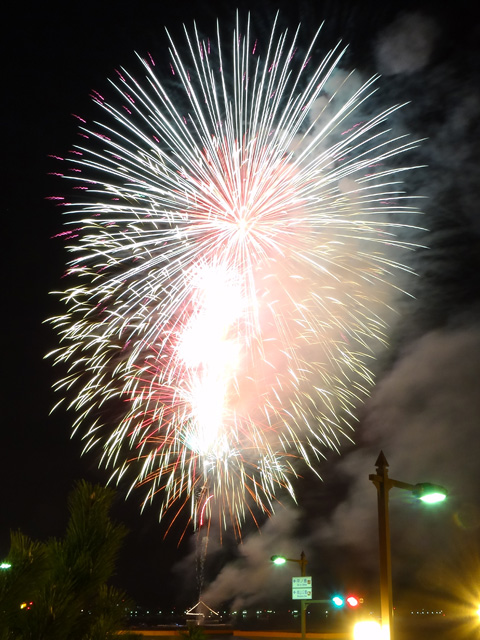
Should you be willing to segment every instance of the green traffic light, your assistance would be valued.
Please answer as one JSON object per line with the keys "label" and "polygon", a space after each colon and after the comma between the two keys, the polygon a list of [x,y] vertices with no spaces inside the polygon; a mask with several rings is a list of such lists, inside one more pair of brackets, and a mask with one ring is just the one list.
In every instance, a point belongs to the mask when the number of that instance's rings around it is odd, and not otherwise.
{"label": "green traffic light", "polygon": [[333,598],[332,596],[332,601],[335,606],[340,607],[344,605],[344,601],[342,597],[338,596],[334,596]]}
{"label": "green traffic light", "polygon": [[282,556],[275,555],[271,557],[271,561],[275,564],[278,565],[282,565],[286,563],[286,558]]}
{"label": "green traffic light", "polygon": [[7,569],[11,568],[11,564],[6,562],[2,562],[0,565],[0,569]]}

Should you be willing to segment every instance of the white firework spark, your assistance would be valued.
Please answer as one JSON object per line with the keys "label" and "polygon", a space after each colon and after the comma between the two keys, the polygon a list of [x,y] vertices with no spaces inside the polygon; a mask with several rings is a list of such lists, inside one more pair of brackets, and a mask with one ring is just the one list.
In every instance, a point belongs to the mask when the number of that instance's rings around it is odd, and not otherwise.
{"label": "white firework spark", "polygon": [[243,34],[238,19],[228,58],[222,51],[219,28],[215,44],[186,29],[187,56],[182,58],[171,39],[170,53],[176,91],[166,91],[150,58],[140,59],[146,76],[142,84],[122,68],[114,85],[120,99],[117,107],[95,92],[94,99],[106,116],[103,122],[79,128],[85,142],[74,147],[69,175],[85,198],[66,209],[75,229],[69,250],[75,253],[67,271],[75,283],[61,294],[68,311],[52,320],[62,340],[54,361],[68,364],[68,375],[57,384],[78,414],[73,430],[85,429],[86,450],[97,444],[103,447],[102,463],[112,468],[115,479],[133,473],[132,486],[146,485],[145,502],[160,493],[160,518],[172,506],[189,504],[195,522],[217,510],[225,527],[230,520],[238,531],[253,503],[269,513],[279,486],[294,494],[292,483],[298,457],[313,468],[324,447],[338,447],[340,434],[348,433],[356,406],[373,382],[368,365],[377,344],[385,340],[386,288],[395,289],[398,271],[405,268],[390,257],[393,250],[409,247],[398,235],[406,215],[416,210],[404,199],[399,170],[386,167],[388,159],[412,148],[414,142],[392,136],[385,122],[398,105],[343,132],[352,115],[375,91],[373,77],[338,106],[336,94],[326,91],[344,51],[338,45],[315,67],[312,60],[316,37],[302,59],[297,49],[297,37],[274,27],[265,52],[251,39],[249,22]]}

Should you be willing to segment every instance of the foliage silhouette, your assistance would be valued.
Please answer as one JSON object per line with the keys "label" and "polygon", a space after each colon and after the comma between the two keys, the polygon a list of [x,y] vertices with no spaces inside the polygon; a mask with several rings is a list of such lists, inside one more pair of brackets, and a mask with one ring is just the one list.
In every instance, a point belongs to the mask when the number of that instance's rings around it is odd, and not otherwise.
{"label": "foliage silhouette", "polygon": [[118,631],[125,626],[126,612],[130,605],[124,593],[107,584],[114,572],[116,559],[126,533],[124,526],[111,520],[110,515],[114,492],[110,489],[80,481],[76,485],[69,498],[69,510],[70,516],[65,535],[62,539],[51,539],[45,542],[34,541],[19,532],[11,532],[11,545],[8,558],[11,568],[0,573],[0,640],[107,640],[116,637]]}

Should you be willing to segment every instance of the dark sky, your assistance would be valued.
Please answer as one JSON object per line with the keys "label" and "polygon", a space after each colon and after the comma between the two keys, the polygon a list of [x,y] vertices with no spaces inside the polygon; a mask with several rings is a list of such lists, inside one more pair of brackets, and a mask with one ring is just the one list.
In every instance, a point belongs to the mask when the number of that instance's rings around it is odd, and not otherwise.
{"label": "dark sky", "polygon": [[[307,42],[324,19],[328,47],[341,38],[352,45],[341,65],[357,69],[365,78],[376,72],[383,74],[378,106],[409,102],[393,125],[426,140],[408,162],[427,166],[407,179],[407,192],[423,197],[427,249],[416,252],[411,261],[419,276],[408,285],[416,298],[401,301],[399,319],[392,331],[390,348],[380,359],[377,384],[361,413],[352,445],[345,446],[341,457],[329,453],[320,470],[324,483],[307,475],[298,482],[298,507],[289,503],[259,531],[247,527],[240,549],[226,536],[223,548],[211,540],[205,571],[208,598],[216,603],[225,598],[242,605],[256,602],[259,591],[282,599],[283,588],[266,560],[274,552],[298,555],[304,547],[312,574],[327,585],[352,583],[369,592],[375,589],[376,544],[374,487],[367,482],[380,448],[386,452],[392,476],[408,482],[432,480],[450,487],[450,502],[429,519],[403,496],[392,496],[392,528],[395,576],[399,584],[413,584],[420,589],[444,588],[448,573],[436,554],[443,550],[446,558],[456,558],[457,548],[470,549],[478,562],[480,527],[479,417],[480,343],[480,241],[479,193],[480,33],[469,2],[455,2],[442,8],[435,2],[370,3],[327,2],[251,3],[254,19],[266,35],[277,7],[285,24],[303,22]],[[136,65],[134,51],[151,51],[160,61],[166,48],[165,25],[180,42],[182,23],[197,19],[202,29],[214,33],[216,17],[233,26],[234,8],[187,2],[110,2],[56,3],[48,0],[29,9],[17,2],[3,26],[7,47],[4,56],[4,219],[6,225],[2,323],[4,375],[2,388],[0,558],[7,553],[11,528],[41,539],[62,534],[67,518],[66,497],[78,477],[105,483],[107,475],[98,469],[95,453],[81,457],[81,439],[70,439],[71,416],[61,411],[48,416],[55,401],[51,387],[58,376],[44,356],[55,347],[55,334],[43,321],[59,312],[58,302],[48,293],[59,288],[66,258],[62,245],[51,239],[62,227],[61,211],[46,197],[61,192],[65,185],[48,174],[56,169],[50,155],[64,155],[74,140],[77,123],[72,113],[94,116],[89,94],[92,88],[104,88],[115,67]],[[117,581],[141,603],[175,602],[195,597],[197,541],[191,532],[177,548],[177,531],[165,538],[166,526],[158,523],[154,508],[140,516],[137,502],[119,496],[114,514],[132,530],[118,568]]]}

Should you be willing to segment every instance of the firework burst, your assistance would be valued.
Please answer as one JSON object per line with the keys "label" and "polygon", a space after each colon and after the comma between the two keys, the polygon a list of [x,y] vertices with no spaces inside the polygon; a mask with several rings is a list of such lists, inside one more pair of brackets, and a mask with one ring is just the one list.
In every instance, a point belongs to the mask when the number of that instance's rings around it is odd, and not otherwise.
{"label": "firework burst", "polygon": [[134,487],[145,486],[144,503],[159,493],[160,518],[175,504],[179,512],[188,503],[196,525],[217,511],[224,527],[231,521],[237,531],[254,504],[270,513],[279,486],[294,494],[292,483],[298,458],[313,468],[324,447],[338,447],[340,436],[349,432],[354,409],[373,381],[367,365],[377,344],[383,342],[388,304],[385,289],[394,290],[400,263],[391,255],[407,246],[396,234],[413,208],[404,202],[398,168],[390,171],[385,162],[415,144],[392,136],[384,122],[398,106],[361,121],[351,121],[374,91],[375,77],[355,89],[347,100],[338,98],[350,77],[330,88],[343,51],[337,46],[316,67],[313,62],[315,41],[302,57],[297,50],[297,37],[273,28],[269,42],[260,47],[238,23],[230,47],[222,49],[219,29],[214,43],[186,31],[187,52],[181,57],[171,40],[171,72],[177,88],[167,92],[150,57],[141,60],[146,78],[140,83],[123,68],[113,83],[117,98],[109,102],[95,91],[93,98],[104,114],[103,123],[80,125],[81,142],[73,149],[65,176],[74,181],[80,197],[66,209],[73,231],[63,232],[73,256],[66,273],[74,284],[60,293],[68,311],[52,320],[61,339],[54,361],[68,365],[68,373],[57,385],[78,415],[73,428],[83,430],[87,450],[98,443],[103,449],[102,461],[118,481],[125,475]]}

